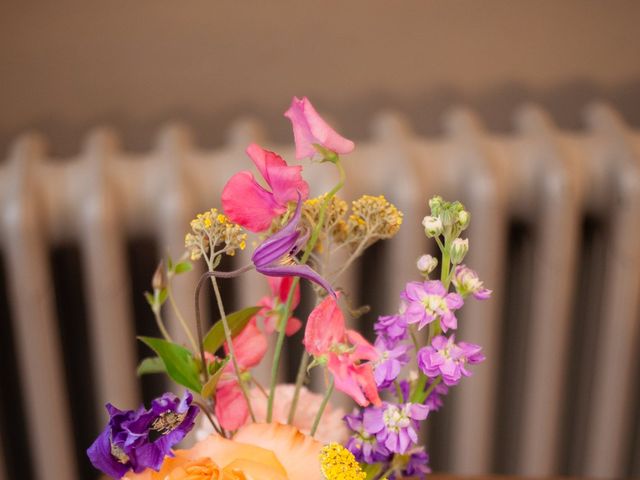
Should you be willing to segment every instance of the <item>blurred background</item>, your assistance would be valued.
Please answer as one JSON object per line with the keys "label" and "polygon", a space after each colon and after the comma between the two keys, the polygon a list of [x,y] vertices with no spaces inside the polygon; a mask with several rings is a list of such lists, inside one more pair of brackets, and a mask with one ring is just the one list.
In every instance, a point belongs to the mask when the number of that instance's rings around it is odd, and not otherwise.
{"label": "blurred background", "polygon": [[[430,248],[419,226],[429,197],[437,193],[464,201],[472,213],[470,264],[496,292],[492,302],[469,306],[460,335],[484,346],[489,360],[450,397],[425,435],[435,470],[462,474],[583,475],[613,478],[640,476],[640,315],[637,308],[640,289],[640,4],[630,1],[428,1],[272,2],[188,1],[87,2],[63,0],[56,2],[3,2],[0,6],[0,406],[0,479],[96,478],[83,452],[102,426],[105,400],[128,408],[159,393],[165,386],[153,377],[140,382],[133,373],[137,360],[149,354],[134,342],[134,334],[155,334],[153,319],[142,298],[159,258],[168,251],[177,257],[192,214],[215,205],[222,185],[234,171],[249,167],[242,150],[251,141],[259,141],[292,159],[290,124],[282,116],[293,95],[306,95],[339,131],[358,145],[347,166],[351,184],[345,196],[383,193],[404,211],[406,224],[398,238],[370,249],[346,283],[379,314],[393,313],[402,284],[414,276],[415,259]],[[234,307],[259,299],[265,286],[251,279],[225,285],[225,297]],[[325,169],[311,165],[309,178],[316,193],[332,181]],[[282,378],[292,380],[301,348],[293,338]],[[189,308],[195,275],[176,285],[176,296]],[[373,314],[357,320],[370,333]],[[302,317],[312,307],[308,298],[298,312]]]}

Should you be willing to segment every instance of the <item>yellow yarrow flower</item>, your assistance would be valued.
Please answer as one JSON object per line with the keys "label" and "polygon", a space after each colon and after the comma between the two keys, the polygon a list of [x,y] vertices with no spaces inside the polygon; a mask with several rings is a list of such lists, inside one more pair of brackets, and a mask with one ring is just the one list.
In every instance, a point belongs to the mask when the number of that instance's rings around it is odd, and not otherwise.
{"label": "yellow yarrow flower", "polygon": [[321,466],[321,470],[324,476],[328,480],[366,480],[366,474],[362,469],[360,465],[350,451],[338,443],[330,443],[322,448],[320,456]]}
{"label": "yellow yarrow flower", "polygon": [[233,257],[237,249],[243,250],[246,246],[246,241],[247,235],[242,228],[238,225],[229,221],[225,215],[214,208],[210,210],[199,214],[190,222],[191,232],[186,234],[185,239],[185,245],[190,254],[191,260],[198,260],[202,255],[206,255],[211,247],[216,247],[224,244],[224,247],[218,253],[225,253]]}

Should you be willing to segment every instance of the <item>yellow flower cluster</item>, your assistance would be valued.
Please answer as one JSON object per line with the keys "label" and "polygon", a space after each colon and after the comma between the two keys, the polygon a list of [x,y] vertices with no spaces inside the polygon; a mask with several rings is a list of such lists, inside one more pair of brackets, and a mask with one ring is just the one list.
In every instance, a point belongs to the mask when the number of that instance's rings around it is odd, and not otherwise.
{"label": "yellow flower cluster", "polygon": [[351,213],[346,221],[341,221],[337,227],[335,235],[338,241],[356,246],[363,243],[365,247],[379,240],[393,237],[399,230],[403,220],[403,214],[392,204],[386,200],[384,196],[375,196],[365,195],[352,202]]}
{"label": "yellow flower cluster", "polygon": [[198,215],[190,223],[192,232],[185,235],[185,246],[189,252],[192,260],[196,260],[209,252],[210,248],[224,244],[224,248],[217,253],[225,253],[233,257],[237,249],[243,250],[246,246],[246,239],[247,235],[240,226],[229,221],[227,217],[214,208]]}
{"label": "yellow flower cluster", "polygon": [[322,448],[320,456],[321,468],[323,474],[327,480],[364,480],[367,476],[351,452],[340,444],[336,443],[330,443]]}

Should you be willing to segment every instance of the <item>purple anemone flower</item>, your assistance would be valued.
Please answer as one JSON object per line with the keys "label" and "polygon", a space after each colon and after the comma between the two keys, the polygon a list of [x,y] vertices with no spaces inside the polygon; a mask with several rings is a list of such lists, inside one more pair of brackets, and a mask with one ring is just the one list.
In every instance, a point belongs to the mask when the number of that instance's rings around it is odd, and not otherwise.
{"label": "purple anemone flower", "polygon": [[391,315],[389,316],[380,316],[375,323],[374,330],[378,337],[383,339],[389,348],[394,347],[398,342],[407,339],[407,319],[402,315]]}
{"label": "purple anemone flower", "polygon": [[136,410],[122,411],[109,404],[105,405],[110,417],[108,425],[86,452],[93,466],[113,478],[121,478],[130,470],[139,473],[148,468],[159,470],[165,457],[172,454],[171,448],[183,439],[193,427],[199,410],[196,406],[191,405],[192,395],[187,391],[181,400],[169,392],[157,399],[153,400],[151,408],[147,410],[142,406]]}
{"label": "purple anemone flower", "polygon": [[423,405],[412,403],[401,404],[383,403],[382,407],[369,407],[364,410],[363,422],[366,432],[372,435],[391,452],[403,454],[407,452],[409,448],[417,443],[418,439],[417,433],[418,427],[418,421],[426,419],[430,409]]}
{"label": "purple anemone flower", "polygon": [[407,352],[411,347],[405,344],[399,344],[392,348],[387,348],[383,340],[378,337],[375,346],[380,354],[379,360],[375,363],[374,372],[374,377],[379,388],[386,388],[390,386],[400,373],[403,366],[407,364],[410,359]]}
{"label": "purple anemone flower", "polygon": [[485,356],[481,352],[481,347],[477,345],[464,342],[454,343],[455,339],[453,335],[450,338],[440,335],[433,339],[431,346],[427,346],[420,349],[417,355],[418,364],[423,373],[428,377],[435,378],[442,375],[442,379],[445,385],[450,386],[456,385],[463,376],[470,376],[471,372],[466,368],[467,364],[477,364],[484,360]]}
{"label": "purple anemone flower", "polygon": [[274,277],[289,277],[294,276],[301,277],[316,283],[335,296],[335,292],[327,281],[307,265],[296,264],[295,256],[306,243],[306,239],[298,227],[301,216],[302,199],[298,193],[298,201],[295,212],[290,221],[279,231],[268,238],[257,247],[252,256],[252,261],[257,271],[267,276]]}
{"label": "purple anemone flower", "polygon": [[370,434],[365,430],[363,422],[363,412],[360,410],[344,417],[344,421],[353,433],[345,445],[348,450],[353,454],[357,461],[372,464],[390,461],[392,454],[382,445],[377,440],[375,436]]}
{"label": "purple anemone flower", "polygon": [[463,306],[463,298],[458,293],[448,293],[442,282],[435,280],[422,282],[409,282],[400,296],[406,303],[406,308],[404,312],[407,322],[411,324],[418,323],[419,329],[439,318],[441,319],[441,326],[444,333],[449,329],[457,329],[457,320],[453,312]]}

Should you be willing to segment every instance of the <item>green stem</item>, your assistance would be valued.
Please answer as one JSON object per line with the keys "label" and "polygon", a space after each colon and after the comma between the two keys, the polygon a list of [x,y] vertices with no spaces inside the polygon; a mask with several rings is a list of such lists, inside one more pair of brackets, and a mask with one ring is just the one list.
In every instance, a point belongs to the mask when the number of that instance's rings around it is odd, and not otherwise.
{"label": "green stem", "polygon": [[175,301],[170,283],[167,286],[167,294],[169,302],[184,331],[188,338],[195,352],[198,350],[197,344],[190,329],[189,328]]}
{"label": "green stem", "polygon": [[152,309],[156,323],[162,335],[165,339],[166,340],[172,343],[173,343],[173,341],[166,328],[162,320],[159,307],[154,307]]}
{"label": "green stem", "polygon": [[[286,332],[286,323],[290,314],[295,290],[299,282],[299,277],[295,277],[293,281],[278,325],[278,335],[275,348],[271,372],[271,378],[266,421],[271,422],[272,418],[273,406],[275,399],[275,389],[277,382],[280,360]],[[334,163],[338,169],[339,173],[339,181],[329,193],[325,197],[320,209],[318,222],[315,226],[302,257],[300,263],[305,264],[308,260],[318,240],[320,231],[324,223],[325,213],[329,203],[334,195],[343,187],[345,180],[345,172],[338,157]],[[296,383],[296,390],[300,389],[301,384]]]}
{"label": "green stem", "polygon": [[287,424],[292,424],[297,407],[297,405],[299,398],[300,390],[306,376],[306,371],[309,361],[310,356],[306,350],[305,350],[302,355],[296,378],[296,383],[293,397],[289,413],[288,415]]}
{"label": "green stem", "polygon": [[319,409],[315,418],[313,424],[310,434],[313,437],[316,431],[325,409],[332,394],[334,389],[334,381],[332,377],[328,388],[323,399]]}

